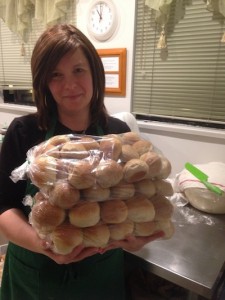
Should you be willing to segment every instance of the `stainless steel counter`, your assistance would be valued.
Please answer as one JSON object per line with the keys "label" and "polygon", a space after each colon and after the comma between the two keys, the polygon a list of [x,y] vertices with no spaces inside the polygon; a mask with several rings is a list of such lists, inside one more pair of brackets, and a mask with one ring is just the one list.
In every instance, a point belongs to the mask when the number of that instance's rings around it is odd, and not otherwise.
{"label": "stainless steel counter", "polygon": [[225,215],[213,215],[200,212],[189,206],[179,207],[176,204],[173,219],[175,227],[175,232],[173,237],[169,240],[158,240],[148,244],[141,250],[135,253],[126,253],[126,260],[129,265],[134,267],[137,266],[142,267],[153,273],[178,285],[187,289],[195,294],[200,295],[208,299],[214,299],[224,275],[225,265]]}

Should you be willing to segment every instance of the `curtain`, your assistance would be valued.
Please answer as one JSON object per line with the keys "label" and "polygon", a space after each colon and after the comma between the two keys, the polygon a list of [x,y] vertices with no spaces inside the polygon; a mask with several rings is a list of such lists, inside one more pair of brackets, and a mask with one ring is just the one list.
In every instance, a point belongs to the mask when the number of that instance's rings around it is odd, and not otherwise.
{"label": "curtain", "polygon": [[167,48],[158,50],[157,45],[160,36],[161,28],[155,21],[155,10],[153,10],[142,0],[137,2],[135,44],[132,109],[133,113],[149,117],[165,118],[196,121],[202,121],[212,124],[225,124],[225,43],[221,43],[221,36],[225,30],[224,17],[220,14],[215,15],[210,11],[206,9],[206,2],[201,0],[173,0],[171,5],[169,18],[166,26]]}
{"label": "curtain", "polygon": [[[31,78],[30,61],[34,45],[40,35],[44,30],[47,26],[43,20],[39,18],[33,17],[31,20],[30,28],[32,29],[27,37],[26,42],[21,41],[21,37],[18,33],[18,31],[13,32],[6,24],[1,18],[0,21],[0,89],[9,88],[10,85],[12,89],[30,89],[32,85]],[[63,13],[54,13],[56,9],[52,11],[51,18],[48,18],[49,24],[53,22],[53,17],[55,22],[62,23],[65,21],[72,24],[76,25],[76,16],[75,1],[70,0],[70,7],[67,12],[65,17],[58,19]],[[54,1],[55,5],[58,5],[57,9],[65,12],[66,6],[66,1]],[[44,7],[41,4],[36,12],[36,13],[42,15],[47,21],[47,14],[48,13],[44,14]],[[2,0],[0,0],[0,12],[2,7]],[[41,2],[47,4],[47,2],[43,1],[38,1]],[[9,2],[11,0],[6,0]]]}
{"label": "curtain", "polygon": [[32,19],[35,18],[43,22],[43,26],[55,24],[61,20],[66,18],[68,12],[71,7],[72,0],[0,0],[0,18],[4,21],[6,25],[11,31],[19,36],[23,42],[27,43],[30,32],[32,32]]}

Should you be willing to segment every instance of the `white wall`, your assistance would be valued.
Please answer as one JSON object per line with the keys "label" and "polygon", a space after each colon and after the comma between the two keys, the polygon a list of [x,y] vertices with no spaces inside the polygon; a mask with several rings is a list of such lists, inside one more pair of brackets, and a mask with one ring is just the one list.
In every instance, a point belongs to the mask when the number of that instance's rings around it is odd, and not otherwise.
{"label": "white wall", "polygon": [[[140,130],[147,138],[151,140],[156,147],[160,149],[163,153],[172,163],[172,176],[181,171],[187,161],[194,163],[206,163],[210,161],[220,161],[225,162],[225,130],[208,130],[190,126],[183,126],[164,124],[160,124],[156,122],[139,122]],[[135,4],[135,0],[114,0],[119,11],[120,19],[118,30],[111,39],[106,42],[102,43],[91,40],[97,49],[108,48],[127,48],[127,88],[125,97],[106,97],[106,106],[110,114],[125,111],[130,111],[131,103],[131,92],[133,61],[134,26]],[[86,24],[88,8],[91,2],[90,0],[79,0],[77,7],[77,23],[79,28],[90,38],[88,34]],[[0,126],[5,122],[10,123],[15,116],[29,112],[28,108],[22,110],[13,110],[6,108],[0,103]]]}
{"label": "white wall", "polygon": [[105,102],[106,106],[108,110],[111,114],[115,113],[119,111],[130,111],[131,95],[131,82],[132,78],[133,56],[133,44],[134,32],[135,0],[114,0],[119,14],[119,23],[117,29],[115,33],[110,39],[105,42],[98,42],[90,37],[88,33],[87,28],[88,9],[92,2],[93,1],[87,0],[79,0],[77,7],[77,25],[80,30],[88,36],[94,45],[97,49],[114,48],[127,48],[127,61],[126,84],[127,88],[125,97],[106,97]]}

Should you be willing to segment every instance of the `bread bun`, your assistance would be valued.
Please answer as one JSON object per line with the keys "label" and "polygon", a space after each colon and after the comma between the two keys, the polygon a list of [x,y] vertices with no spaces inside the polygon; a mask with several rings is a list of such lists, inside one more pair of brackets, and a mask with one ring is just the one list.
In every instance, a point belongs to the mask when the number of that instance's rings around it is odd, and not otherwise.
{"label": "bread bun", "polygon": [[107,201],[100,203],[101,211],[100,209],[101,219],[104,223],[115,224],[120,223],[126,220],[128,212],[126,204],[121,200],[109,200],[111,201]]}
{"label": "bread bun", "polygon": [[120,154],[120,159],[122,162],[126,162],[132,159],[138,159],[139,157],[139,156],[138,152],[134,149],[133,149],[131,145],[127,144],[123,145],[122,144],[121,156]]}
{"label": "bread bun", "polygon": [[49,202],[53,205],[59,206],[60,207],[64,209],[67,209],[71,208],[78,202],[80,198],[80,191],[70,185],[67,181],[57,181],[50,191],[49,194]]}
{"label": "bread bun", "polygon": [[100,151],[104,152],[103,153],[104,159],[111,159],[117,161],[121,153],[122,149],[122,144],[119,138],[114,135],[105,135],[100,141]]}
{"label": "bread bun", "polygon": [[147,174],[149,169],[147,163],[139,159],[132,159],[126,163],[123,169],[124,176],[124,180],[129,183],[136,182],[142,180]]}
{"label": "bread bun", "polygon": [[133,197],[135,193],[135,188],[133,183],[128,183],[124,181],[121,181],[116,185],[110,188],[110,196],[111,198],[122,199],[127,199]]}
{"label": "bread bun", "polygon": [[110,237],[111,240],[122,240],[126,238],[127,236],[132,235],[134,227],[134,223],[132,221],[128,220],[127,220],[123,222],[118,224],[109,225]]}
{"label": "bread bun", "polygon": [[62,145],[70,140],[68,136],[66,135],[56,135],[58,136],[54,136],[48,140],[38,145],[35,149],[35,156],[38,156],[45,153],[45,154],[56,157],[59,157],[59,152]]}
{"label": "bread bun", "polygon": [[98,142],[93,138],[89,136],[85,136],[81,137],[80,141],[83,145],[87,151],[92,150],[98,150],[99,148],[100,147]]}
{"label": "bread bun", "polygon": [[53,243],[51,248],[54,253],[65,255],[71,253],[74,248],[82,244],[83,240],[83,236],[82,229],[77,228],[72,225],[68,223],[64,223],[60,225],[56,227],[56,229],[52,231],[49,237],[52,242]]}
{"label": "bread bun", "polygon": [[89,156],[89,152],[86,150],[84,145],[79,141],[68,141],[70,142],[66,142],[62,147],[60,152],[60,156],[61,158],[74,159],[83,159],[88,157]]}
{"label": "bread bun", "polygon": [[134,132],[125,132],[127,133],[123,133],[122,138],[122,143],[125,144],[133,145],[133,144],[141,139],[141,138],[138,133]]}
{"label": "bread bun", "polygon": [[103,188],[108,188],[115,185],[119,183],[123,176],[123,170],[121,166],[113,160],[109,159],[108,160],[100,162],[96,169],[96,179],[98,184]]}
{"label": "bread bun", "polygon": [[144,237],[145,236],[149,236],[153,234],[156,230],[156,223],[154,221],[150,221],[148,222],[134,223],[134,235],[136,236],[140,236]]}
{"label": "bread bun", "polygon": [[50,145],[57,146],[62,145],[69,141],[70,141],[70,139],[68,135],[59,135],[51,137],[47,142],[46,140],[46,145],[52,144]]}
{"label": "bread bun", "polygon": [[52,186],[55,182],[57,178],[56,176],[57,162],[55,158],[50,156],[46,156],[45,155],[37,157],[36,157],[32,163],[32,167],[29,171],[29,175],[31,180],[36,186],[40,188],[48,186]]}
{"label": "bread bun", "polygon": [[146,140],[140,140],[136,142],[132,145],[132,147],[139,155],[140,156],[147,152],[151,151],[153,148],[153,146],[151,142]]}
{"label": "bread bun", "polygon": [[154,178],[158,175],[160,174],[162,167],[162,161],[160,155],[154,152],[148,152],[142,155],[141,155],[140,159],[145,162],[148,166],[148,171],[147,178]]}
{"label": "bread bun", "polygon": [[159,174],[157,174],[156,178],[159,179],[164,179],[168,178],[171,172],[172,168],[170,161],[165,157],[164,156],[160,156],[162,164],[161,170]]}
{"label": "bread bun", "polygon": [[51,204],[47,201],[42,201],[34,204],[32,208],[32,212],[31,212],[29,221],[38,231],[43,233],[48,233],[52,231],[53,230],[65,220],[66,214],[64,209],[58,207]]}
{"label": "bread bun", "polygon": [[172,196],[174,192],[173,193],[173,188],[170,182],[165,180],[155,180],[153,181],[156,189],[156,193],[159,194],[166,196]]}
{"label": "bread bun", "polygon": [[107,200],[110,196],[110,189],[108,188],[103,188],[97,184],[96,183],[93,187],[86,189],[82,190],[82,198],[83,198],[89,201],[99,201],[99,202]]}
{"label": "bread bun", "polygon": [[171,203],[165,196],[157,194],[151,198],[150,197],[150,201],[153,205],[155,210],[155,220],[158,221],[159,221],[172,218],[173,210],[173,206]]}
{"label": "bread bun", "polygon": [[136,192],[140,193],[149,198],[156,194],[156,188],[152,180],[150,179],[144,179],[135,183],[135,188]]}
{"label": "bread bun", "polygon": [[108,226],[104,224],[100,224],[102,225],[98,225],[86,228],[83,229],[83,243],[85,247],[103,247],[107,246],[109,240],[110,234],[110,232]]}
{"label": "bread bun", "polygon": [[76,205],[71,209],[70,208],[69,215],[68,213],[70,223],[75,226],[82,228],[96,225],[99,222],[100,218],[100,207],[98,203],[96,202],[83,202]]}
{"label": "bread bun", "polygon": [[126,199],[126,203],[128,210],[128,219],[132,220],[132,221],[137,223],[142,222],[146,222],[151,221],[153,220],[155,216],[155,212],[154,207],[152,204],[145,196],[140,195],[127,200]]}
{"label": "bread bun", "polygon": [[78,189],[86,189],[92,187],[95,183],[95,175],[93,169],[94,168],[92,164],[85,160],[79,160],[81,161],[77,161],[72,164],[70,169],[69,172],[68,180],[70,184],[74,187]]}
{"label": "bread bun", "polygon": [[163,235],[162,239],[169,239],[173,236],[175,229],[173,224],[171,220],[172,219],[164,219],[166,220],[156,221],[155,223],[156,229],[155,227],[155,232],[162,231],[164,232],[164,237]]}

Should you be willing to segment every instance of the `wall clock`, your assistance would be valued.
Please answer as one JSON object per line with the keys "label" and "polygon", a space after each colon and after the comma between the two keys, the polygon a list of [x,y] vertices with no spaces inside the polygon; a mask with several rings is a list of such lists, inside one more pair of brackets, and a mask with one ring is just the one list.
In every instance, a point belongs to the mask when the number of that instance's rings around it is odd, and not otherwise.
{"label": "wall clock", "polygon": [[88,27],[88,31],[91,37],[92,37],[99,41],[106,41],[112,36],[116,29],[118,25],[118,13],[115,5],[112,0],[95,0],[89,8],[87,25]]}

